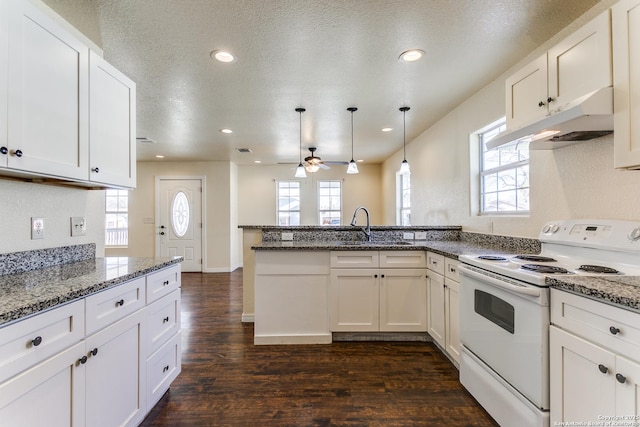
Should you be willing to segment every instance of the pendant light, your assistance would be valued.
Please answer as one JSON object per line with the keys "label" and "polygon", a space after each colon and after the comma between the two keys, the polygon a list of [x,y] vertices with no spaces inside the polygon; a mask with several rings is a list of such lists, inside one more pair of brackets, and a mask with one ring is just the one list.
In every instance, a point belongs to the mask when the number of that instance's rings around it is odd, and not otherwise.
{"label": "pendant light", "polygon": [[302,163],[301,152],[302,154],[301,141],[302,137],[301,124],[301,114],[307,110],[304,108],[299,107],[294,110],[299,113],[300,119],[300,123],[299,127],[300,131],[299,140],[299,157],[300,159],[299,164],[296,170],[295,177],[298,178],[306,178],[306,174],[305,169]]}
{"label": "pendant light", "polygon": [[406,112],[411,108],[406,106],[404,107],[400,107],[399,109],[403,114],[403,161],[402,161],[399,173],[402,175],[410,175],[410,168],[409,164],[406,159],[406,122],[405,118]]}
{"label": "pendant light", "polygon": [[359,172],[356,162],[354,161],[353,154],[353,145],[354,147],[353,136],[354,129],[353,122],[353,113],[358,110],[357,109],[356,107],[350,107],[346,110],[351,112],[351,145],[352,157],[348,165],[348,167],[346,173],[349,174],[358,174]]}

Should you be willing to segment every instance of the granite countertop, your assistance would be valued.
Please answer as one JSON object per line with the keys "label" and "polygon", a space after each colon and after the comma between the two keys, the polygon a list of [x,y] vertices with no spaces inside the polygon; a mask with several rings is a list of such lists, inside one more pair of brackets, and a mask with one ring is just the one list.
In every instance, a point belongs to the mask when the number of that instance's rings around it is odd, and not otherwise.
{"label": "granite countertop", "polygon": [[406,251],[425,250],[434,252],[444,256],[456,259],[463,254],[507,254],[515,252],[506,251],[499,246],[474,243],[466,241],[413,241],[393,242],[379,241],[381,242],[350,241],[275,241],[261,242],[253,246],[252,249],[257,250],[315,250],[319,251],[324,250],[352,251],[369,250],[395,250]]}
{"label": "granite countertop", "polygon": [[16,274],[0,275],[0,328],[10,322],[65,303],[82,298],[94,293],[150,273],[182,261],[182,257],[150,258],[106,257],[68,263]]}
{"label": "granite countertop", "polygon": [[[311,225],[288,226],[272,225],[240,225],[237,227],[241,229],[278,230],[297,230],[301,231],[308,230],[337,231],[353,231],[355,227],[348,225],[329,226]],[[371,230],[458,230],[462,230],[462,226],[456,225],[449,225],[431,226],[429,225],[419,226],[377,225],[371,225]]]}
{"label": "granite countertop", "polygon": [[591,298],[599,301],[605,303],[636,311],[640,311],[640,276],[585,276],[571,277],[564,276],[560,277],[546,277],[546,283],[553,288],[574,293],[582,296]]}

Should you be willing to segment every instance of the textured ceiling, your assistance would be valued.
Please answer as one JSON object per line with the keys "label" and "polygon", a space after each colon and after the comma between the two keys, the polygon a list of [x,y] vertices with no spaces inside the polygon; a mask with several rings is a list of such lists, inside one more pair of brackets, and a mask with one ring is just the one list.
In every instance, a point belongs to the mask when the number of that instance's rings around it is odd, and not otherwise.
{"label": "textured ceiling", "polygon": [[[167,160],[230,160],[240,164],[298,162],[299,118],[294,109],[301,106],[308,110],[302,116],[302,147],[316,146],[323,160],[346,161],[351,158],[350,106],[359,107],[354,116],[354,157],[370,163],[380,162],[402,147],[402,115],[397,108],[406,105],[412,107],[406,117],[408,142],[422,132],[453,108],[472,95],[598,2],[595,0],[45,0],[50,5],[104,49],[104,57],[137,83],[137,135],[153,139],[156,144],[138,144],[138,160],[152,160],[159,153]],[[417,63],[404,63],[398,60],[399,53],[410,48],[422,48],[427,54]],[[226,64],[211,61],[209,54],[214,49],[226,49],[237,55],[237,62]],[[252,154],[236,153],[236,148],[251,148]],[[230,136],[219,132],[222,127],[234,130]],[[395,128],[391,133],[380,132],[386,126]]]}

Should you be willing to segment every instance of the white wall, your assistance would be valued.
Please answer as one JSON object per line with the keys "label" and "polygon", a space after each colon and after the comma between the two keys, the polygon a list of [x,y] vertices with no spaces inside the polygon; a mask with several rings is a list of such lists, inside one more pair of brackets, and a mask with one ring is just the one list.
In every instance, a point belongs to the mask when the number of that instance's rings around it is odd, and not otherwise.
{"label": "white wall", "polygon": [[[380,225],[384,224],[382,212],[382,199],[380,193],[380,165],[363,164],[359,166],[360,173],[355,175],[346,175],[346,166],[333,165],[330,170],[322,170],[313,174],[307,173],[307,178],[300,179],[301,185],[301,225],[318,225],[317,206],[317,189],[319,180],[343,180],[343,214],[342,223],[349,225],[353,213],[358,206],[365,206],[370,211],[371,225]],[[288,165],[238,166],[238,193],[239,197],[238,214],[238,225],[276,225],[276,180],[285,181],[299,180],[294,177],[295,169]]]}
{"label": "white wall", "polygon": [[[541,225],[548,220],[580,218],[606,218],[640,220],[640,171],[618,171],[613,168],[613,135],[552,151],[532,151],[530,160],[531,214],[526,217],[506,216],[481,217],[471,210],[472,169],[477,166],[471,161],[470,134],[504,116],[505,98],[504,80],[509,75],[539,55],[615,2],[606,0],[599,4],[511,69],[455,109],[407,145],[407,158],[412,168],[412,224],[419,225],[459,224],[466,230],[526,237],[537,237]],[[384,221],[391,222],[394,217],[393,204],[395,200],[395,173],[402,159],[402,152],[397,152],[382,165],[382,186],[384,197]],[[410,115],[406,120],[410,127]]]}
{"label": "white wall", "polygon": [[[5,253],[80,244],[95,243],[97,256],[104,256],[104,191],[83,189],[9,180],[0,178],[0,247],[0,253]],[[85,216],[87,223],[87,232],[85,236],[70,237],[70,216]],[[40,240],[31,240],[31,217],[43,217],[45,222],[45,238]]]}

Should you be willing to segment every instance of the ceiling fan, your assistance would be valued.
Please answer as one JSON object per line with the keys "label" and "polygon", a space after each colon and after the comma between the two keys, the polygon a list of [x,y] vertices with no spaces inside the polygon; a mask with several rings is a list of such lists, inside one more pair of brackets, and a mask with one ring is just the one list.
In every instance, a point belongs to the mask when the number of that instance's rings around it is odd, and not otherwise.
{"label": "ceiling fan", "polygon": [[315,155],[317,148],[315,147],[309,147],[310,155],[304,158],[304,165],[306,170],[311,173],[318,171],[320,169],[326,170],[331,168],[327,164],[334,164],[347,165],[349,162],[337,161],[323,161],[320,157]]}

